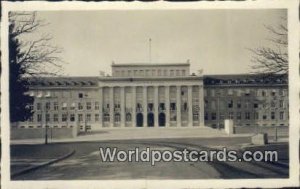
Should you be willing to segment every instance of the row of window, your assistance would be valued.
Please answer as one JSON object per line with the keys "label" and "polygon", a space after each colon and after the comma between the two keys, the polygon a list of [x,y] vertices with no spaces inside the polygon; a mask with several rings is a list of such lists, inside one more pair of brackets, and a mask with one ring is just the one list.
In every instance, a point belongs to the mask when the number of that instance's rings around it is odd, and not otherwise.
{"label": "row of window", "polygon": [[148,69],[146,70],[116,70],[114,76],[119,77],[131,77],[142,76],[140,77],[147,76],[182,76],[186,76],[187,73],[185,69],[175,69],[177,70],[170,69],[172,70],[164,69]]}
{"label": "row of window", "polygon": [[252,89],[254,90],[248,89],[207,89],[205,90],[204,91],[204,95],[207,96],[213,96],[211,97],[218,96],[223,96],[227,95],[230,96],[234,95],[239,96],[259,96],[263,97],[270,96],[276,97],[274,96],[284,96],[287,94],[287,90],[285,89],[269,89],[271,90],[263,89]]}
{"label": "row of window", "polygon": [[211,112],[210,114],[206,112],[205,115],[205,120],[216,120],[233,119],[240,120],[244,119],[245,120],[249,120],[253,119],[258,120],[262,119],[263,120],[269,120],[267,119],[276,120],[274,119],[284,120],[285,118],[285,112],[279,112],[279,118],[278,115],[274,112],[269,113],[271,114],[264,113],[260,114],[259,112],[250,113],[252,112],[244,112],[242,115],[242,112],[238,112],[234,113],[235,112],[229,112],[226,116],[224,113],[220,113],[218,117],[216,112]]}
{"label": "row of window", "polygon": [[227,100],[225,105],[225,101],[220,100],[218,101],[211,101],[210,104],[209,104],[207,100],[205,100],[205,106],[206,108],[210,105],[211,110],[212,109],[216,109],[219,105],[220,109],[224,109],[225,107],[230,108],[267,108],[269,107],[274,108],[278,107],[280,108],[284,108],[286,107],[285,102],[284,100],[274,101],[266,102],[266,101],[259,103],[258,102],[252,103],[248,101],[242,102],[241,101],[235,102],[232,100]]}
{"label": "row of window", "polygon": [[[90,110],[94,109],[95,110],[99,110],[99,102],[93,102],[95,103],[90,102],[82,103],[83,102],[75,103],[71,103],[69,107],[67,102],[62,102],[61,105],[61,110],[68,110],[68,109],[72,110],[79,109],[77,110],[82,110],[87,109],[85,110]],[[46,102],[45,105],[45,110],[59,110],[59,103],[57,102]],[[184,111],[188,111],[188,104],[187,102],[183,102],[181,106],[181,110]],[[37,103],[36,104],[36,110],[43,110],[43,103],[39,102]],[[158,109],[161,111],[166,110],[165,103],[159,103],[159,105]],[[154,103],[148,103],[148,108],[147,106],[148,111],[153,111],[154,109]],[[120,111],[121,105],[119,104],[114,104],[114,111]],[[176,110],[176,103],[171,102],[173,103],[170,103],[170,110]],[[109,111],[110,105],[109,103],[108,103],[104,105],[103,110],[105,111]],[[137,109],[135,110],[139,111],[142,110],[142,104],[138,103],[137,103],[136,107]],[[199,111],[199,105],[193,105],[193,110],[195,111]],[[33,109],[32,105],[30,109]]]}

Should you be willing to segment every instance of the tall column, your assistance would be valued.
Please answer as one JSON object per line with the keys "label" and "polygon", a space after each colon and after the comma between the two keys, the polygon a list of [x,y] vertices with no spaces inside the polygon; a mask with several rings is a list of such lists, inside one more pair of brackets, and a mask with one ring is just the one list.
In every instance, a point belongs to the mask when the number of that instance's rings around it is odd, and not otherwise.
{"label": "tall column", "polygon": [[132,126],[135,127],[136,127],[136,86],[133,86],[132,89],[132,107],[131,105],[132,109]]}
{"label": "tall column", "polygon": [[200,126],[205,126],[204,117],[205,113],[204,104],[204,93],[203,89],[204,91],[203,85],[200,85],[199,88],[199,120],[200,118],[199,123]]}
{"label": "tall column", "polygon": [[181,127],[182,126],[181,121],[181,86],[177,86],[177,90],[176,97],[177,101],[176,99],[176,108],[177,112],[176,110],[177,114],[176,112],[177,122],[177,127]]}
{"label": "tall column", "polygon": [[159,125],[158,119],[159,117],[159,112],[158,108],[159,104],[158,99],[158,86],[154,86],[154,127],[158,127]]}
{"label": "tall column", "polygon": [[114,91],[113,87],[110,87],[110,100],[109,102],[110,106],[109,104],[110,110],[110,127],[113,127],[114,125]]}
{"label": "tall column", "polygon": [[193,126],[193,115],[192,110],[193,112],[192,101],[192,86],[188,86],[188,126],[191,127]]}
{"label": "tall column", "polygon": [[100,86],[99,93],[100,98],[99,103],[99,121],[100,127],[103,127],[103,88],[101,87]]}
{"label": "tall column", "polygon": [[166,123],[166,127],[169,127],[170,125],[170,95],[169,90],[170,92],[170,88],[169,86],[165,86],[165,107],[166,111],[165,109]]}
{"label": "tall column", "polygon": [[120,122],[121,121],[120,125],[121,127],[125,127],[125,87],[121,87],[120,90],[121,93],[120,98],[121,96],[120,102],[121,106],[120,104],[120,114],[121,118]]}
{"label": "tall column", "polygon": [[144,86],[143,89],[143,126],[146,127],[147,127],[148,120],[147,111],[148,113],[147,108],[148,108],[147,105],[147,86]]}

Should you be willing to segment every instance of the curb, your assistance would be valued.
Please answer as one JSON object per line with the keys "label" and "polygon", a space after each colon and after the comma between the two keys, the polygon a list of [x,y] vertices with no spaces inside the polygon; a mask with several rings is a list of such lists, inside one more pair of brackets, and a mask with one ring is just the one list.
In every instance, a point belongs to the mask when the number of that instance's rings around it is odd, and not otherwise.
{"label": "curb", "polygon": [[11,179],[20,175],[33,171],[38,169],[52,164],[65,159],[71,156],[75,153],[75,150],[72,150],[72,151],[56,159],[51,160],[47,162],[43,163],[39,165],[34,166],[27,168],[23,169],[12,174],[11,175]]}

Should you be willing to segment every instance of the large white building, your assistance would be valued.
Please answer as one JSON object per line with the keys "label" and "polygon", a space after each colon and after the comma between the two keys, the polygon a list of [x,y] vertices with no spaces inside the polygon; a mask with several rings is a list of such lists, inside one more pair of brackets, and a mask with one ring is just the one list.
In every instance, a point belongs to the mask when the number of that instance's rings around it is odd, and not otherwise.
{"label": "large white building", "polygon": [[47,125],[51,127],[70,127],[77,126],[83,130],[98,130],[104,128],[145,127],[199,127],[204,126],[203,82],[202,77],[190,74],[189,69],[190,63],[162,64],[116,64],[112,63],[112,76],[94,77],[89,78],[83,77],[61,78],[44,78],[37,81],[32,81],[31,86],[30,95],[35,97],[35,101],[32,107],[35,113],[32,119],[25,123],[19,124],[22,127],[43,127]]}
{"label": "large white building", "polygon": [[233,119],[236,126],[288,126],[288,85],[286,75],[279,75],[273,78],[257,75],[219,75],[203,76],[190,73],[190,64],[188,63],[164,64],[112,64],[112,75],[97,77],[46,77],[31,81],[29,95],[34,96],[34,102],[31,107],[34,113],[30,120],[16,124],[20,128],[41,128],[47,126],[51,128],[61,128],[78,127],[81,131],[98,130],[110,128],[161,127],[189,127],[200,128],[206,126],[214,128],[224,127],[224,119]]}

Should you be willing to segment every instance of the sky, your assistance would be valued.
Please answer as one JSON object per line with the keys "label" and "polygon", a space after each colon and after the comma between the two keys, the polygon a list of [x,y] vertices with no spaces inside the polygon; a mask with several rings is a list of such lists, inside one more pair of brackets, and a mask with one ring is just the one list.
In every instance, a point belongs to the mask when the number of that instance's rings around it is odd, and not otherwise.
{"label": "sky", "polygon": [[71,76],[98,76],[101,69],[110,75],[112,60],[116,63],[149,63],[149,38],[152,38],[151,47],[151,63],[184,63],[190,60],[191,68],[190,72],[192,73],[203,68],[203,74],[231,74],[250,73],[251,59],[252,53],[246,49],[270,45],[270,41],[267,40],[271,34],[263,25],[268,25],[275,26],[283,22],[282,17],[285,17],[286,11],[281,9],[257,10],[250,10],[110,10],[88,11],[39,11],[37,16],[50,24],[40,30],[38,34],[47,33],[51,34],[53,38],[52,42],[65,50],[60,57],[67,63],[64,67],[64,74]]}

